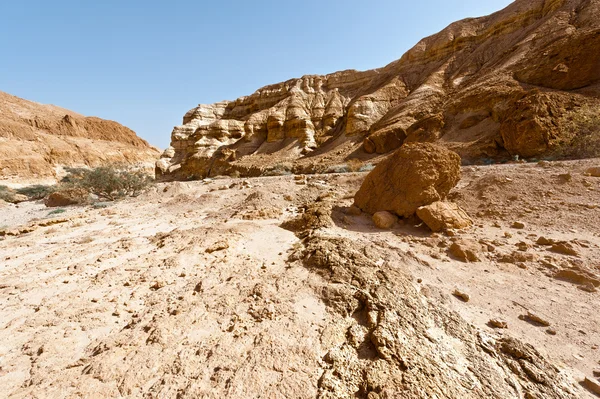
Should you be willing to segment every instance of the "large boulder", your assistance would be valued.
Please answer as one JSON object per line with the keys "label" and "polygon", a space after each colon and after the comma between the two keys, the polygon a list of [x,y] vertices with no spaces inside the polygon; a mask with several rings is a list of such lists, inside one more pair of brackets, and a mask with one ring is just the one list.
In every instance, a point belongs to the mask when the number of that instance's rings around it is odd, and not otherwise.
{"label": "large boulder", "polygon": [[380,211],[387,211],[395,213],[402,217],[410,217],[421,207],[444,199],[460,179],[460,157],[455,153],[443,147],[429,143],[407,143],[389,157],[381,162],[366,178],[355,197],[355,205],[364,211],[373,214]]}
{"label": "large boulder", "polygon": [[428,205],[418,208],[416,214],[432,231],[437,232],[449,229],[462,229],[470,227],[473,223],[467,213],[457,205],[453,203],[438,201]]}

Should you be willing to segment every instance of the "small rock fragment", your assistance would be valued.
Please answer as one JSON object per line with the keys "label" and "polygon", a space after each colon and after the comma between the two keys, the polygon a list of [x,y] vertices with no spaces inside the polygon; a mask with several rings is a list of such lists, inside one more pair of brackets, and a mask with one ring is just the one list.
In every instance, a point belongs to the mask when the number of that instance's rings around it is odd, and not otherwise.
{"label": "small rock fragment", "polygon": [[212,245],[205,250],[206,253],[211,253],[227,249],[228,247],[229,249],[229,245],[227,241],[218,241]]}
{"label": "small rock fragment", "polygon": [[600,395],[600,384],[599,382],[594,380],[587,377],[586,377],[584,381],[583,380],[583,385],[589,390],[597,395]]}
{"label": "small rock fragment", "polygon": [[512,228],[519,229],[524,229],[525,227],[525,223],[520,221],[516,221],[512,223]]}
{"label": "small rock fragment", "polygon": [[598,167],[592,167],[587,169],[585,173],[587,175],[594,177],[600,177],[600,166],[596,166]]}
{"label": "small rock fragment", "polygon": [[551,251],[561,254],[572,256],[578,256],[579,252],[575,249],[574,245],[568,242],[559,242],[554,244],[553,244],[551,248]]}
{"label": "small rock fragment", "polygon": [[508,325],[506,321],[499,319],[491,319],[488,323],[491,327],[500,329],[504,329],[508,328]]}
{"label": "small rock fragment", "polygon": [[476,262],[480,260],[478,254],[480,247],[476,242],[469,240],[458,240],[451,245],[449,249],[449,253],[456,258],[464,262]]}
{"label": "small rock fragment", "polygon": [[453,295],[458,298],[464,302],[469,302],[470,298],[470,295],[461,290],[457,289],[456,288],[453,292]]}
{"label": "small rock fragment", "polygon": [[550,326],[550,322],[549,322],[543,318],[538,315],[531,312],[529,312],[525,315],[522,315],[518,317],[522,320],[523,320],[532,322],[541,326],[547,327]]}
{"label": "small rock fragment", "polygon": [[432,231],[437,232],[448,229],[463,229],[472,226],[473,222],[464,210],[457,205],[453,203],[438,201],[428,205],[418,208],[416,214]]}
{"label": "small rock fragment", "polygon": [[378,228],[383,229],[390,229],[398,221],[398,217],[389,212],[385,211],[381,211],[374,214],[372,219],[374,223]]}
{"label": "small rock fragment", "polygon": [[548,246],[552,245],[556,242],[553,240],[542,236],[540,237],[539,237],[536,243],[539,245]]}

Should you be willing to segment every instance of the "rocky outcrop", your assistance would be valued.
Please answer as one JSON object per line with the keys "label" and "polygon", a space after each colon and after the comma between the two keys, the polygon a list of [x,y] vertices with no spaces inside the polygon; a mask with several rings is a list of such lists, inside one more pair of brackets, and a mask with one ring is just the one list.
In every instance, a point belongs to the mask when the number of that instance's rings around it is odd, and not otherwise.
{"label": "rocky outcrop", "polygon": [[185,114],[183,125],[173,129],[171,145],[157,165],[157,173],[165,179],[189,178],[228,173],[235,170],[248,174],[260,173],[259,169],[288,162],[301,172],[319,171],[354,158],[379,160],[378,155],[390,153],[406,142],[438,142],[458,152],[465,162],[480,162],[493,159],[548,156],[562,146],[569,146],[573,129],[572,123],[584,109],[600,110],[600,64],[597,56],[600,46],[600,2],[596,0],[517,0],[503,10],[489,16],[456,22],[437,34],[422,40],[399,60],[383,68],[364,72],[346,71],[323,76],[308,76],[265,87],[249,96],[212,105],[201,105]]}
{"label": "rocky outcrop", "polygon": [[391,156],[379,163],[375,169],[368,174],[354,198],[355,205],[364,211],[372,214],[382,211],[390,211],[401,217],[408,217],[414,215],[418,208],[444,199],[460,179],[460,157],[455,153],[443,147],[429,143],[409,143],[404,145]]}
{"label": "rocky outcrop", "polygon": [[55,106],[35,103],[4,93],[0,91],[0,179],[30,179],[56,177],[57,170],[63,167],[98,166],[110,163],[116,163],[141,166],[154,163],[159,156],[159,152],[129,129],[115,122],[93,117],[86,117]]}
{"label": "rocky outcrop", "polygon": [[[564,373],[554,366],[530,345],[510,337],[493,336],[478,330],[457,315],[440,305],[439,300],[425,290],[418,291],[404,269],[393,265],[405,265],[414,260],[404,253],[373,245],[367,245],[345,238],[333,236],[318,228],[301,234],[302,246],[292,258],[299,259],[306,268],[322,277],[325,284],[317,290],[336,321],[337,328],[326,329],[321,342],[327,347],[324,359],[323,372],[318,381],[318,398],[329,399],[354,397],[373,398],[419,398],[430,397],[459,398],[576,398],[575,390]],[[326,207],[312,208],[308,206],[305,211],[313,213],[312,219],[322,219]],[[466,302],[469,298],[468,294],[461,293]],[[377,258],[388,261],[375,262]]]}

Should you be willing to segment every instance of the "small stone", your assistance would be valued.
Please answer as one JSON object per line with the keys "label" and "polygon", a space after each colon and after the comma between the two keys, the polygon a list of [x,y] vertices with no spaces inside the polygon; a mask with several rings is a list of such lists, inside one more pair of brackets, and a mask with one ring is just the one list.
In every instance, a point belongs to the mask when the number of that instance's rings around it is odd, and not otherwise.
{"label": "small stone", "polygon": [[566,174],[562,174],[558,175],[558,177],[561,181],[565,182],[569,182],[572,181],[573,176],[569,173],[564,173]]}
{"label": "small stone", "polygon": [[504,329],[508,328],[508,325],[506,321],[499,319],[491,319],[488,323],[491,327],[500,329]]}
{"label": "small stone", "polygon": [[448,251],[451,255],[460,260],[464,262],[476,262],[480,260],[478,253],[480,250],[479,244],[473,241],[469,240],[458,240],[451,245]]}
{"label": "small stone", "polygon": [[303,175],[295,175],[294,178],[295,182],[296,181],[304,180],[305,178],[305,176]]}
{"label": "small stone", "polygon": [[289,195],[284,195],[284,200],[288,201],[292,201],[293,199],[293,197],[292,196],[288,194]]}
{"label": "small stone", "polygon": [[453,295],[458,298],[464,302],[469,302],[470,298],[470,295],[458,289],[456,289],[453,291]]}
{"label": "small stone", "polygon": [[522,315],[518,317],[522,320],[523,320],[532,322],[541,326],[547,327],[550,326],[550,322],[549,322],[543,318],[538,315],[531,312],[529,312],[525,315]]}
{"label": "small stone", "polygon": [[346,209],[346,214],[352,216],[358,216],[362,214],[362,213],[361,209],[354,205],[353,205]]}
{"label": "small stone", "polygon": [[512,223],[512,228],[519,229],[524,229],[526,225],[525,224],[525,223],[520,221],[516,221]]}
{"label": "small stone", "polygon": [[600,369],[597,369],[593,370],[593,373],[594,377],[600,377]]}
{"label": "small stone", "polygon": [[584,386],[589,390],[597,395],[600,395],[600,384],[599,382],[592,379],[586,377],[583,383]]}
{"label": "small stone", "polygon": [[227,249],[229,248],[229,245],[227,241],[218,241],[209,247],[204,251],[207,253],[211,253]]}
{"label": "small stone", "polygon": [[552,245],[556,242],[553,240],[542,236],[540,237],[539,237],[536,243],[539,245],[548,246]]}
{"label": "small stone", "polygon": [[438,201],[428,205],[418,208],[416,214],[432,231],[437,232],[449,229],[464,229],[472,226],[473,222],[465,211],[457,205],[453,203]]}
{"label": "small stone", "polygon": [[547,328],[546,333],[553,336],[557,335],[557,331],[553,329],[548,329]]}
{"label": "small stone", "polygon": [[163,288],[165,285],[165,283],[161,281],[156,281],[149,287],[153,290],[157,290]]}
{"label": "small stone", "polygon": [[378,228],[383,229],[390,229],[398,221],[398,217],[389,212],[385,211],[381,211],[374,214],[372,219],[374,223]]}
{"label": "small stone", "polygon": [[585,173],[586,175],[594,177],[600,177],[600,166],[596,166],[598,167],[592,167],[587,169]]}

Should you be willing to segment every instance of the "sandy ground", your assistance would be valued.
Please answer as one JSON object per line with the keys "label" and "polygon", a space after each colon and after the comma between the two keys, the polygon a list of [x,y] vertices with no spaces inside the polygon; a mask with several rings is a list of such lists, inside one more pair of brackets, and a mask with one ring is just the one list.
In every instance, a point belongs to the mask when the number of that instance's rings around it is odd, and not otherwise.
{"label": "sandy ground", "polygon": [[[414,277],[420,290],[435,292],[441,302],[484,332],[515,337],[533,345],[557,367],[567,368],[579,381],[600,368],[600,301],[597,289],[600,285],[600,179],[583,175],[586,168],[599,162],[583,161],[545,164],[521,164],[463,168],[463,179],[450,196],[472,215],[476,225],[468,231],[434,235],[424,226],[406,221],[387,232],[374,227],[368,214],[353,216],[345,212],[365,174],[321,175],[298,181],[292,176],[160,184],[142,196],[103,208],[73,207],[52,216],[42,204],[0,205],[0,356],[0,397],[284,397],[316,397],[331,317],[318,292],[319,276],[287,259],[300,240],[279,225],[298,213],[298,208],[326,191],[335,194],[334,225],[327,233],[361,242],[376,242],[395,251],[409,253],[420,261],[403,265]],[[467,263],[452,256],[447,249],[456,241],[472,247],[480,260]],[[537,244],[540,237],[566,244],[576,253],[568,255],[553,246]],[[496,329],[487,324],[492,319],[503,319],[509,328]],[[529,312],[541,317],[547,327],[521,317]],[[468,303],[451,295],[456,288],[470,295]],[[523,222],[524,228],[511,227],[515,221]],[[580,397],[594,397],[581,388]]]}

